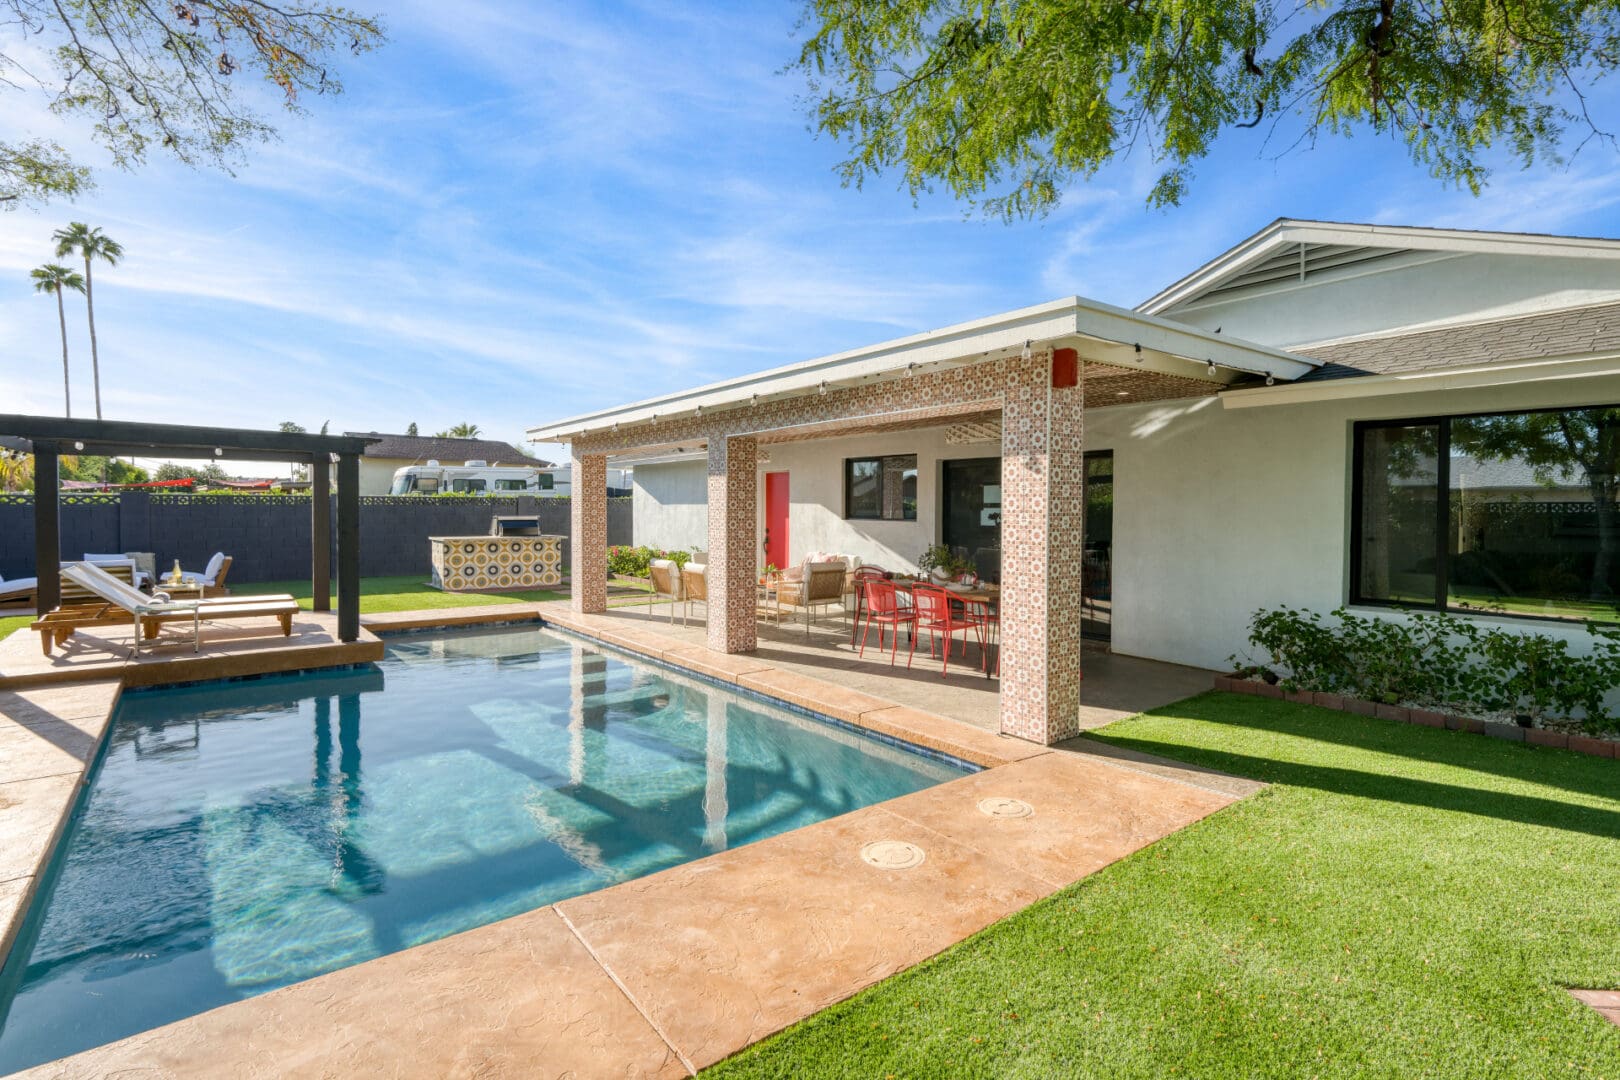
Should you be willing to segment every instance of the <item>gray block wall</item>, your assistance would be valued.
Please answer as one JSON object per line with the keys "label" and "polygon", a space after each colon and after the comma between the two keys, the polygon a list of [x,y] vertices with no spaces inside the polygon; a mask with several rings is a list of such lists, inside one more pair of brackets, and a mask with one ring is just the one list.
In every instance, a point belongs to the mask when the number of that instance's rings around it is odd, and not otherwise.
{"label": "gray block wall", "polygon": [[[87,553],[154,551],[160,571],[178,559],[186,569],[201,569],[216,550],[234,556],[229,581],[246,582],[307,579],[310,571],[310,500],[309,496],[193,495],[130,491],[109,495],[61,495],[61,552],[69,560]],[[537,515],[542,532],[567,536],[570,530],[570,504],[567,499],[503,498],[437,498],[377,496],[360,498],[361,576],[429,575],[430,535],[487,535],[492,515]],[[0,494],[0,577],[34,576],[33,496]],[[609,544],[630,544],[632,536],[632,504],[629,498],[614,498],[607,503]],[[571,554],[569,541],[563,543],[565,566]]]}

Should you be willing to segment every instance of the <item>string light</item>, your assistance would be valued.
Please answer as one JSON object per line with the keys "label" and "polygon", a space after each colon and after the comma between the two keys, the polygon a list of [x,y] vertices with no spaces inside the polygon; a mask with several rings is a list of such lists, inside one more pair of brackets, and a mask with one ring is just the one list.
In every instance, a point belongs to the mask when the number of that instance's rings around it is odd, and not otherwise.
{"label": "string light", "polygon": [[826,394],[828,389],[827,382],[823,380],[819,383],[818,393],[822,395]]}
{"label": "string light", "polygon": [[1134,346],[1135,358],[1138,363],[1144,362],[1145,360],[1140,344],[1136,343]]}
{"label": "string light", "polygon": [[1213,361],[1209,361],[1207,372],[1210,377],[1215,377],[1217,373],[1217,368]]}
{"label": "string light", "polygon": [[1273,374],[1268,373],[1265,380],[1265,384],[1268,386],[1274,385],[1275,381]]}
{"label": "string light", "polygon": [[1026,361],[1031,359],[1032,352],[1031,349],[1031,340],[1026,340],[1023,345],[1021,353],[1021,358]]}

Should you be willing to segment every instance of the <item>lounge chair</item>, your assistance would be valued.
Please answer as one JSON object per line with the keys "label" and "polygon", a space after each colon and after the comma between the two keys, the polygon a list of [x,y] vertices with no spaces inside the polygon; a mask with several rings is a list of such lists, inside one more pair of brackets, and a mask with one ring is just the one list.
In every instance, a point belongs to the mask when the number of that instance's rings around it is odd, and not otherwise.
{"label": "lounge chair", "polygon": [[95,626],[133,625],[137,655],[145,641],[155,639],[163,623],[191,622],[194,652],[200,650],[201,621],[269,617],[277,618],[283,636],[291,636],[291,618],[300,610],[291,595],[273,595],[244,600],[173,600],[160,591],[149,597],[95,564],[74,562],[63,567],[62,578],[99,599],[97,603],[62,606],[36,620],[30,628],[41,634],[43,652],[50,656],[53,645],[60,646],[79,628]]}
{"label": "lounge chair", "polygon": [[9,606],[30,606],[35,602],[37,589],[37,578],[31,577],[7,579],[0,575],[0,609]]}
{"label": "lounge chair", "polygon": [[127,566],[130,570],[134,586],[138,589],[145,588],[149,580],[147,574],[141,571],[135,560],[126,554],[87,553],[83,557],[83,561],[105,567],[112,566]]}

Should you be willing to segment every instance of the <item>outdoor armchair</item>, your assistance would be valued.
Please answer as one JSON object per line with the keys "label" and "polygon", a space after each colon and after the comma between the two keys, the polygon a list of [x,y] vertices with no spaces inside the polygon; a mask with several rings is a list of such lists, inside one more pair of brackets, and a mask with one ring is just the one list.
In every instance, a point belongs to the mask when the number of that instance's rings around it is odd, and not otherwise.
{"label": "outdoor armchair", "polygon": [[208,597],[223,596],[226,592],[225,581],[234,558],[217,551],[210,559],[202,573],[182,571],[182,579],[189,583],[203,585],[203,596]]}
{"label": "outdoor armchair", "polygon": [[675,617],[675,603],[681,599],[681,577],[678,565],[671,560],[655,559],[649,563],[649,575],[651,586],[648,603],[650,615],[655,604],[659,599],[669,600],[669,619],[673,624]]}
{"label": "outdoor armchair", "polygon": [[703,603],[707,618],[708,608],[706,566],[698,563],[689,562],[680,570],[680,585],[683,601],[682,626],[686,625],[692,603]]}
{"label": "outdoor armchair", "polygon": [[796,580],[785,578],[775,591],[778,608],[799,608],[805,612],[805,633],[809,635],[813,612],[834,604],[845,607],[845,590],[846,564],[842,561],[804,563],[802,576]]}

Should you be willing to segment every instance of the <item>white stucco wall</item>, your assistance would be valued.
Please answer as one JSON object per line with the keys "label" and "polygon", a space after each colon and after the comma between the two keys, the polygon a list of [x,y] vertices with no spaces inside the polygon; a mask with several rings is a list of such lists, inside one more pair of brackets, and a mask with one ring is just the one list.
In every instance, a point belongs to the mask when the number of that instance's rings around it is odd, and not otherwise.
{"label": "white stucco wall", "polygon": [[[1327,612],[1348,599],[1351,427],[1356,420],[1568,405],[1611,404],[1620,400],[1620,377],[1611,376],[1502,389],[1434,392],[1372,399],[1232,410],[1215,399],[1094,411],[1087,414],[1087,447],[1114,450],[1113,647],[1117,652],[1207,667],[1221,667],[1246,639],[1248,618],[1257,607],[1290,604]],[[1587,640],[1583,630],[1545,621],[1501,619],[1503,623],[1559,634],[1578,644]]]}
{"label": "white stucco wall", "polygon": [[[762,446],[760,473],[786,471],[789,475],[789,560],[796,563],[814,550],[850,554],[890,570],[915,569],[915,560],[939,535],[941,461],[999,456],[999,443],[947,444],[943,427],[850,438]],[[707,548],[706,465],[703,461],[637,466],[633,508],[635,543],[659,547]],[[843,516],[843,463],[846,458],[911,453],[918,456],[918,515],[915,521],[846,520]],[[764,487],[760,487],[760,523],[763,531]]]}
{"label": "white stucco wall", "polygon": [[669,550],[682,549],[707,549],[707,467],[705,459],[665,464],[643,464],[635,466],[632,493],[632,543]]}
{"label": "white stucco wall", "polygon": [[1265,344],[1287,347],[1403,328],[1449,322],[1506,317],[1611,300],[1620,295],[1620,263],[1610,260],[1506,255],[1418,253],[1381,262],[1349,266],[1309,277],[1305,282],[1284,282],[1239,294],[1199,301],[1161,313],[1165,317]]}

